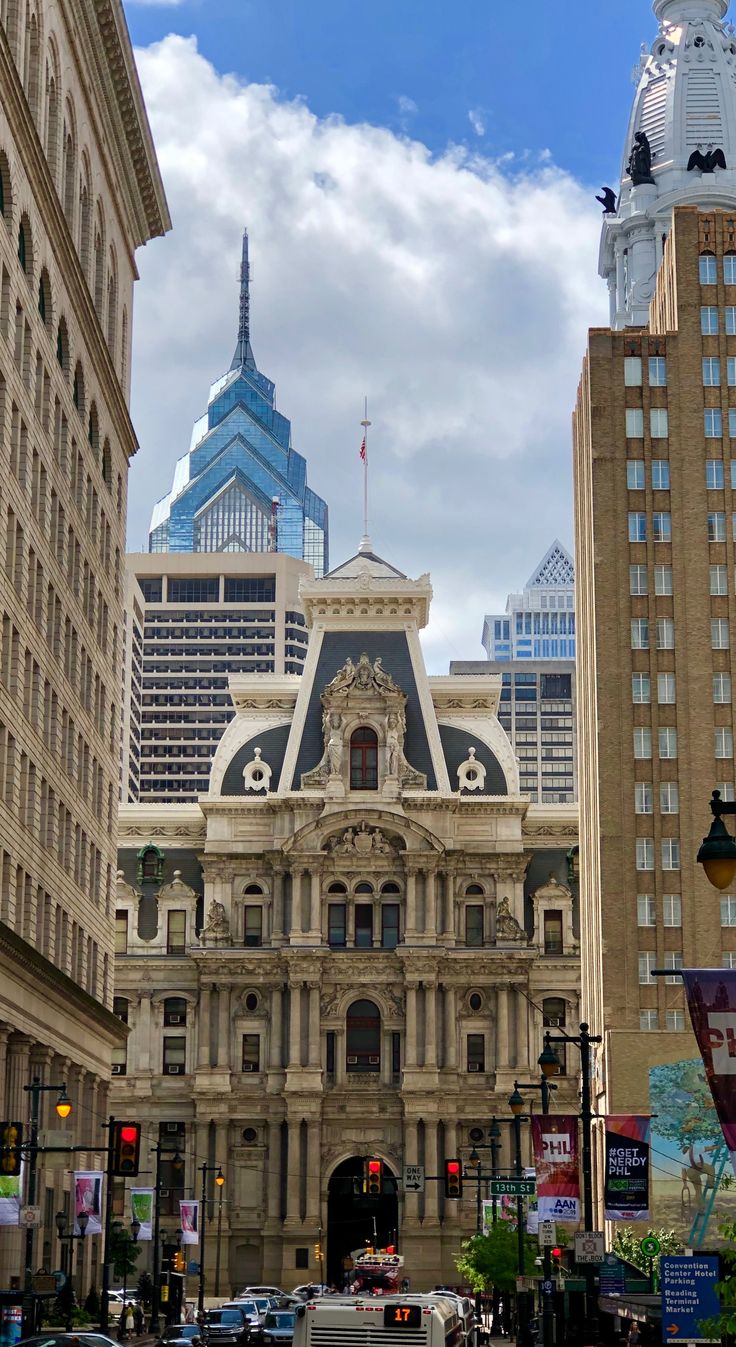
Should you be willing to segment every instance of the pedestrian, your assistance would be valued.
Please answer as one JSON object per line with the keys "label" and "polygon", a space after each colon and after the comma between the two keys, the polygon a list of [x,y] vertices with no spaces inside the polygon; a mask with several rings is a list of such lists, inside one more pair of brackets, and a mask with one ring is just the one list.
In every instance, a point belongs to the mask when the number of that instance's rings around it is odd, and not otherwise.
{"label": "pedestrian", "polygon": [[124,1305],[120,1313],[118,1323],[118,1330],[117,1335],[120,1342],[125,1341],[126,1331],[126,1326],[125,1322],[126,1318],[126,1306]]}
{"label": "pedestrian", "polygon": [[139,1337],[142,1335],[144,1328],[144,1316],[143,1309],[140,1302],[136,1302],[133,1311],[135,1330],[136,1336]]}
{"label": "pedestrian", "polygon": [[627,1337],[627,1341],[628,1347],[640,1347],[641,1339],[639,1327],[637,1322],[633,1321]]}
{"label": "pedestrian", "polygon": [[128,1304],[125,1308],[124,1312],[125,1316],[124,1325],[125,1323],[125,1334],[126,1338],[131,1336],[135,1329],[135,1319],[132,1305]]}

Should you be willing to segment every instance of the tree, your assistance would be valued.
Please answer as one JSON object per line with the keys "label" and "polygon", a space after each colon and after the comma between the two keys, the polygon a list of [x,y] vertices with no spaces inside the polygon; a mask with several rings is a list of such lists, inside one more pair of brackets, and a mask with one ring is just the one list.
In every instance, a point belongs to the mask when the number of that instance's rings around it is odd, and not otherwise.
{"label": "tree", "polygon": [[133,1240],[121,1222],[113,1222],[111,1229],[110,1261],[116,1278],[126,1280],[136,1269],[136,1264],[141,1251],[139,1245],[134,1244]]}
{"label": "tree", "polygon": [[[476,1235],[462,1244],[462,1253],[455,1258],[456,1265],[462,1277],[478,1292],[490,1290],[494,1287],[508,1293],[515,1290],[518,1271],[518,1247],[516,1227],[506,1220],[499,1220],[492,1226],[488,1235]],[[525,1265],[528,1273],[533,1267],[538,1253],[538,1247],[525,1235]]]}
{"label": "tree", "polygon": [[[658,1275],[660,1254],[651,1260],[640,1250],[641,1233],[631,1226],[617,1227],[612,1247],[613,1252],[625,1261],[638,1268],[648,1275],[651,1261],[655,1274]],[[673,1229],[658,1228],[649,1230],[646,1234],[656,1237],[661,1247],[661,1254],[668,1255],[681,1253],[683,1248],[682,1242]]]}
{"label": "tree", "polygon": [[725,1266],[725,1274],[723,1280],[717,1283],[716,1287],[721,1299],[721,1313],[717,1318],[701,1322],[698,1326],[705,1339],[728,1340],[736,1333],[736,1222],[720,1224],[719,1229],[721,1234],[729,1243],[720,1250],[722,1261]]}

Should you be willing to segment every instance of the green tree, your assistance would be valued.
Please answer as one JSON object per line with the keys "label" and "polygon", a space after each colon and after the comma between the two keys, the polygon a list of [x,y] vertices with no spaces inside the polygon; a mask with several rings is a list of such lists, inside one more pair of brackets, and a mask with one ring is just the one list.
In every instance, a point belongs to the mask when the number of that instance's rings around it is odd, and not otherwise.
{"label": "green tree", "polygon": [[[490,1290],[494,1287],[507,1293],[515,1290],[518,1271],[518,1248],[516,1228],[509,1221],[499,1220],[492,1226],[488,1235],[476,1235],[462,1244],[462,1252],[455,1259],[457,1268],[461,1275],[477,1292]],[[525,1270],[528,1275],[534,1267],[534,1261],[539,1252],[536,1244],[525,1236]]]}
{"label": "green tree", "polygon": [[[627,1262],[638,1268],[648,1275],[650,1260],[640,1250],[641,1231],[631,1226],[619,1226],[616,1231],[612,1246],[613,1252]],[[681,1253],[683,1249],[682,1241],[673,1229],[657,1228],[648,1230],[647,1234],[656,1237],[661,1247],[661,1254],[670,1255]],[[660,1254],[651,1260],[655,1274],[658,1276]]]}
{"label": "green tree", "polygon": [[725,1277],[716,1285],[721,1299],[721,1314],[715,1319],[704,1321],[698,1326],[704,1337],[708,1338],[729,1340],[736,1332],[736,1222],[720,1224],[719,1230],[724,1239],[730,1241],[719,1251],[726,1268]]}
{"label": "green tree", "polygon": [[139,1245],[134,1244],[133,1240],[121,1222],[113,1222],[111,1229],[111,1255],[110,1260],[112,1264],[114,1277],[127,1280],[136,1269],[136,1264],[141,1251]]}

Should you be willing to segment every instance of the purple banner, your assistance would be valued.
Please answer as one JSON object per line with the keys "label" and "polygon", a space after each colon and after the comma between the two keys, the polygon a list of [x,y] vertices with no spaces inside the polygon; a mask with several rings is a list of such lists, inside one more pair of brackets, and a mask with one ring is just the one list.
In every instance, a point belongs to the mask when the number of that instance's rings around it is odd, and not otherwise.
{"label": "purple banner", "polygon": [[683,975],[692,1025],[705,1068],[706,1076],[733,1168],[736,1174],[736,970],[716,969],[684,970]]}
{"label": "purple banner", "polygon": [[605,1123],[605,1219],[610,1220],[641,1221],[650,1219],[649,1202],[649,1171],[650,1117],[638,1115],[607,1116]]}

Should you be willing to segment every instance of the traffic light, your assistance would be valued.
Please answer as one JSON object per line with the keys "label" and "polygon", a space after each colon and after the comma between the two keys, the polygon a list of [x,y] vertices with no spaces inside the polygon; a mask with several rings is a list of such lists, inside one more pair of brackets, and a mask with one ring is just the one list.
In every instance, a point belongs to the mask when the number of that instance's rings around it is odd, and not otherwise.
{"label": "traffic light", "polygon": [[0,1173],[4,1176],[18,1176],[21,1172],[22,1154],[21,1150],[23,1130],[22,1123],[14,1121],[5,1121],[0,1124]]}
{"label": "traffic light", "polygon": [[315,1261],[319,1264],[321,1264],[322,1258],[322,1249],[320,1243],[316,1243],[314,1246],[314,1251]]}
{"label": "traffic light", "polygon": [[136,1122],[117,1122],[113,1125],[112,1134],[112,1174],[117,1177],[136,1177],[139,1172],[139,1163],[141,1140],[141,1124]]}
{"label": "traffic light", "polygon": [[380,1159],[368,1158],[365,1163],[365,1190],[368,1196],[377,1197],[381,1196],[382,1190],[382,1179],[383,1163]]}
{"label": "traffic light", "polygon": [[178,1251],[174,1254],[173,1263],[173,1270],[178,1273],[183,1273],[186,1267],[185,1256],[182,1251]]}
{"label": "traffic light", "polygon": [[444,1185],[445,1197],[449,1199],[457,1200],[462,1197],[463,1182],[461,1162],[457,1159],[447,1159],[444,1163]]}

